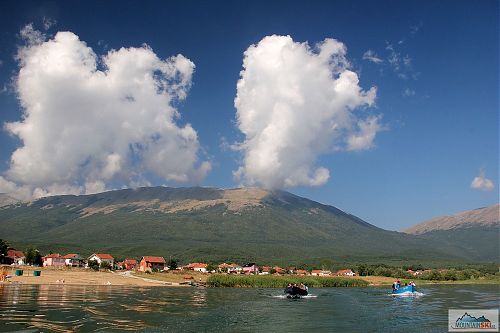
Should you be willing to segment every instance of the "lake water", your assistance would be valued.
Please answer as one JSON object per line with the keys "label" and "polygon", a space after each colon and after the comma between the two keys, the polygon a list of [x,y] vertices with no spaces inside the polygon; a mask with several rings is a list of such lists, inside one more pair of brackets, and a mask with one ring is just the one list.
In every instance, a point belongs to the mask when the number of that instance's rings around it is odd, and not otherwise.
{"label": "lake water", "polygon": [[26,332],[106,331],[183,332],[328,332],[447,332],[447,314],[449,308],[499,308],[499,286],[464,286],[452,285],[426,286],[418,289],[425,295],[415,298],[389,296],[387,288],[345,288],[313,289],[311,298],[295,300],[281,298],[281,289],[238,289],[137,287],[46,285],[0,285],[0,332],[22,331]]}

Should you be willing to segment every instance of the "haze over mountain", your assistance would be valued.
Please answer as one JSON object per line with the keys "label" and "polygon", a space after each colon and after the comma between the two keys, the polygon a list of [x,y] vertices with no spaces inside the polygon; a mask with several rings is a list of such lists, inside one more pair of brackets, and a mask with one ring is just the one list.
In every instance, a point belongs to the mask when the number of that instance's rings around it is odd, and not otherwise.
{"label": "haze over mountain", "polygon": [[335,260],[426,260],[495,260],[496,252],[481,252],[473,247],[465,247],[454,242],[435,240],[424,237],[383,230],[332,206],[325,205],[282,191],[268,191],[257,188],[244,188],[225,190],[214,188],[182,188],[150,187],[145,188],[120,190],[81,196],[68,195],[48,197],[28,202],[20,202],[0,207],[0,237],[21,245],[34,244],[46,251],[76,251],[85,254],[95,251],[109,252],[115,255],[138,257],[145,255],[173,256],[185,260],[201,260],[214,261],[235,260],[240,261],[253,260],[271,263],[299,263],[327,258]]}

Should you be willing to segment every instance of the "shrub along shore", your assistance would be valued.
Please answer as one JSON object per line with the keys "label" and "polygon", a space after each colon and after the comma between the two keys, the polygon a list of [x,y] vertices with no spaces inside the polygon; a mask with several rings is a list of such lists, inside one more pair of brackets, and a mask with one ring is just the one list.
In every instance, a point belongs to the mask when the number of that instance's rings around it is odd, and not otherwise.
{"label": "shrub along shore", "polygon": [[363,280],[355,278],[331,277],[299,276],[249,275],[232,275],[214,274],[209,276],[206,283],[211,287],[231,287],[254,288],[285,288],[290,283],[294,283],[298,284],[303,283],[311,287],[319,288],[322,287],[366,287],[369,283]]}

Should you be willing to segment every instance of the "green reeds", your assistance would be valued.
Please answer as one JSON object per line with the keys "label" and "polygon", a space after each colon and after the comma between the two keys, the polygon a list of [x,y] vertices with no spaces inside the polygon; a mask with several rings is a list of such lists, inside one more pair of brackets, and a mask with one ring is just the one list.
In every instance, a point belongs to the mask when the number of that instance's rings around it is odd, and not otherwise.
{"label": "green reeds", "polygon": [[301,276],[291,275],[282,276],[266,275],[235,275],[213,274],[207,280],[207,285],[211,287],[236,287],[259,288],[284,288],[290,283],[294,283],[298,284],[302,283],[306,284],[310,287],[320,288],[321,287],[364,287],[368,285],[368,282],[360,279],[354,278],[332,277]]}

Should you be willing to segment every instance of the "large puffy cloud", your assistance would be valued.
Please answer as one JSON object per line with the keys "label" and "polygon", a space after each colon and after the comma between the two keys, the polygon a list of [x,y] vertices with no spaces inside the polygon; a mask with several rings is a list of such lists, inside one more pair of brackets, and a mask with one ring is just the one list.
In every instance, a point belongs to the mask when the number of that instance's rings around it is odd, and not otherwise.
{"label": "large puffy cloud", "polygon": [[18,192],[25,194],[29,188],[34,196],[67,193],[90,193],[104,190],[112,184],[118,186],[149,185],[148,177],[154,175],[167,181],[196,182],[202,179],[210,169],[210,163],[198,160],[200,149],[196,131],[188,124],[181,126],[177,122],[180,115],[174,104],[187,96],[195,66],[190,60],[181,55],[162,60],[147,46],[114,50],[99,58],[79,37],[70,32],[58,32],[52,40],[45,40],[44,36],[28,25],[21,33],[27,44],[19,50],[18,57],[20,68],[17,78],[17,93],[24,112],[22,121],[5,124],[6,130],[21,140],[22,144],[11,156],[10,166],[0,181],[0,192],[10,190],[15,183]]}
{"label": "large puffy cloud", "polygon": [[324,184],[330,177],[329,169],[314,165],[321,154],[342,150],[364,150],[372,147],[376,133],[382,129],[380,122],[381,116],[368,114],[364,118],[357,115],[355,111],[375,104],[376,90],[375,86],[366,91],[360,87],[358,75],[350,69],[344,44],[334,39],[326,39],[312,48],[306,43],[294,42],[290,36],[272,36],[264,37],[257,45],[251,45],[244,53],[243,68],[237,87],[235,106],[237,110],[237,126],[246,138],[237,146],[243,153],[242,164],[234,175],[245,183],[262,185],[268,188],[276,188],[298,186],[316,186]]}

